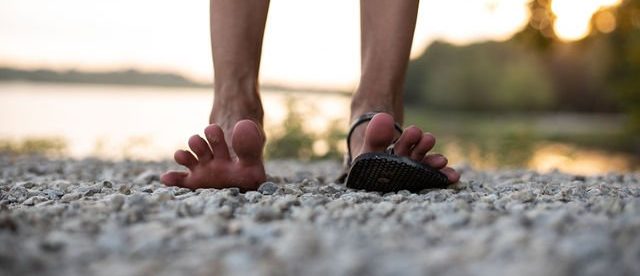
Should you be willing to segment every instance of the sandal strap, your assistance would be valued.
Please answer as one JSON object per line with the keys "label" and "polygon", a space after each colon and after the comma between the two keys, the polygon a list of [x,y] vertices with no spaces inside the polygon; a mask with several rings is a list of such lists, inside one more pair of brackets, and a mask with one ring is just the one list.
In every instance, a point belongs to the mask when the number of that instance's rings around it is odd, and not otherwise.
{"label": "sandal strap", "polygon": [[[358,117],[352,124],[350,128],[349,132],[347,136],[347,147],[348,153],[346,163],[347,168],[351,166],[352,158],[351,149],[350,145],[351,137],[355,129],[360,125],[371,120],[375,115],[382,112],[367,112]],[[397,123],[394,123],[394,127],[398,132],[402,134],[403,130],[401,126]],[[394,141],[388,150],[392,150],[395,141]]]}

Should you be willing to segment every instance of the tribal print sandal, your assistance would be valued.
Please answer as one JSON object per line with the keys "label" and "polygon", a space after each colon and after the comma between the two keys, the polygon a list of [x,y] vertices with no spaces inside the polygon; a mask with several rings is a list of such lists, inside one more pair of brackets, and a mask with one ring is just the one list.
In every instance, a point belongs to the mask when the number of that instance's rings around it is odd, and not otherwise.
{"label": "tribal print sandal", "polygon": [[[394,149],[395,141],[389,146],[385,152],[375,152],[365,153],[352,160],[350,144],[350,139],[356,127],[363,123],[369,122],[378,112],[370,112],[362,115],[353,123],[348,134],[347,139],[348,154],[345,159],[345,171],[341,177],[336,180],[340,183],[345,183],[349,188],[383,192],[393,192],[401,190],[408,190],[412,192],[419,192],[420,190],[432,188],[445,188],[450,184],[446,176],[442,172],[427,165],[413,160],[407,157],[399,156],[394,154]],[[394,129],[401,133],[403,132],[402,127],[395,122]]]}

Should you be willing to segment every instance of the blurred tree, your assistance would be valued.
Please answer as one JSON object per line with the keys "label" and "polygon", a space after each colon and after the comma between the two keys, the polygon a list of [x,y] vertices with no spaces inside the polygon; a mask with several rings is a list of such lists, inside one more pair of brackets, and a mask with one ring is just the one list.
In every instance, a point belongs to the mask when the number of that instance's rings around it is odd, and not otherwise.
{"label": "blurred tree", "polygon": [[[593,32],[587,38],[574,42],[561,42],[552,29],[556,17],[551,11],[551,0],[535,0],[530,3],[531,17],[525,28],[508,41],[479,43],[465,46],[455,46],[437,42],[431,45],[421,57],[411,62],[407,76],[406,99],[408,104],[419,104],[450,109],[481,110],[551,110],[589,112],[619,112],[623,104],[631,114],[640,113],[638,106],[640,66],[639,57],[640,45],[638,0],[626,0],[619,6],[598,11],[592,18]],[[640,115],[631,115],[635,118],[632,124],[640,128]]]}
{"label": "blurred tree", "polygon": [[551,0],[534,0],[529,3],[529,7],[531,16],[528,23],[523,30],[514,35],[513,40],[528,46],[533,47],[541,51],[547,50],[552,44],[553,40],[557,38],[553,30],[553,25],[555,18],[551,10]]}
{"label": "blurred tree", "polygon": [[296,101],[294,98],[287,98],[286,105],[288,113],[279,132],[269,139],[266,146],[266,157],[272,159],[295,158],[299,158],[303,160],[310,160],[313,155],[312,147],[316,137],[304,129],[304,123],[303,116],[295,109]]}
{"label": "blurred tree", "polygon": [[584,112],[616,112],[620,110],[618,101],[615,94],[607,85],[607,73],[609,69],[612,51],[609,41],[605,39],[594,39],[590,37],[571,43],[561,41],[554,32],[553,25],[556,19],[551,9],[551,0],[536,0],[531,2],[529,7],[531,15],[528,25],[511,39],[531,51],[533,55],[539,55],[552,81],[554,93],[557,99],[555,110],[577,111]]}
{"label": "blurred tree", "polygon": [[548,78],[536,57],[531,55],[523,48],[513,43],[505,42],[486,42],[460,47],[440,42],[434,42],[423,55],[416,60],[411,62],[407,78],[406,91],[407,104],[423,104],[433,107],[451,109],[504,111],[519,110],[537,110],[549,108],[554,102],[554,98]]}
{"label": "blurred tree", "polygon": [[[608,34],[599,28],[595,29],[599,31],[596,36],[604,37],[609,39],[612,54],[612,61],[608,76],[610,87],[617,92],[622,104],[628,112],[630,116],[630,130],[637,135],[640,134],[640,0],[626,0],[618,7],[610,11],[601,11],[604,12],[611,12],[614,16],[614,29]],[[592,24],[598,24],[596,15]],[[640,141],[636,141],[638,149],[640,152]]]}
{"label": "blurred tree", "polygon": [[[305,121],[305,116],[299,108],[299,101],[294,97],[286,97],[286,105],[287,115],[283,123],[279,128],[270,130],[265,152],[265,157],[269,159],[289,159],[293,158],[306,161],[310,160],[327,159],[339,159],[343,157],[344,151],[346,133],[341,120],[334,120],[330,122],[327,129],[321,133],[313,132],[304,127],[309,123]],[[325,150],[314,151],[314,144],[318,142],[325,145]]]}

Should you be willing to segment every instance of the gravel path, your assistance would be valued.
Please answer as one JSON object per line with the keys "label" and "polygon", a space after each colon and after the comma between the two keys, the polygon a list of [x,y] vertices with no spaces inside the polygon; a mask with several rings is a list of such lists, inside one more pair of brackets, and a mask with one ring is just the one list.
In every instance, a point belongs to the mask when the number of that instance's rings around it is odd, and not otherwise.
{"label": "gravel path", "polygon": [[640,173],[583,177],[558,173],[542,174],[521,170],[486,172],[463,169],[463,181],[450,189],[423,191],[416,195],[405,191],[383,194],[351,190],[330,182],[341,168],[334,162],[303,163],[282,161],[269,163],[268,172],[272,176],[258,191],[241,193],[236,189],[190,191],[186,189],[163,187],[158,181],[158,174],[169,167],[171,163],[118,162],[114,163],[95,160],[49,160],[42,158],[0,156],[0,275],[211,275],[226,274],[249,275],[442,275],[640,275]]}

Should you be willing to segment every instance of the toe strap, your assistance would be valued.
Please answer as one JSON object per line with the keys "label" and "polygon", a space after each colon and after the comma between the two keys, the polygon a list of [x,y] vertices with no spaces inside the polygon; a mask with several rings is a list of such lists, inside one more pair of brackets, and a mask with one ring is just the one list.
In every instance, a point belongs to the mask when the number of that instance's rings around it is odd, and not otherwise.
{"label": "toe strap", "polygon": [[[347,155],[345,159],[345,168],[347,169],[351,166],[352,160],[351,145],[350,140],[351,142],[351,137],[355,129],[360,125],[371,120],[374,116],[381,112],[367,112],[358,117],[352,124],[348,133],[347,138],[347,151],[348,149]],[[394,128],[400,133],[404,132],[401,125],[397,123],[394,123]],[[386,150],[389,152],[393,152],[393,146],[395,142]]]}

